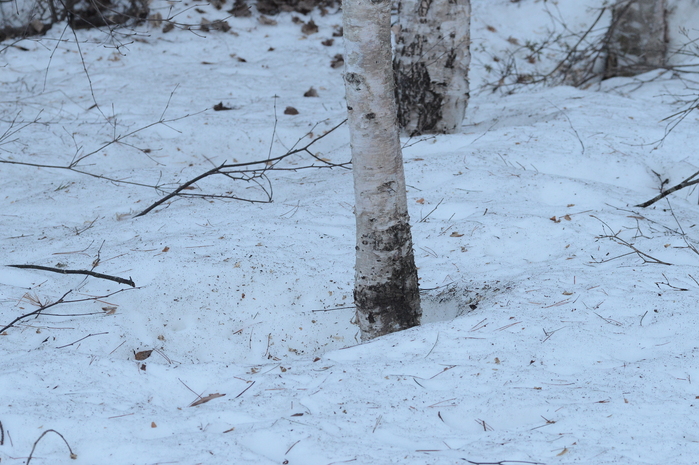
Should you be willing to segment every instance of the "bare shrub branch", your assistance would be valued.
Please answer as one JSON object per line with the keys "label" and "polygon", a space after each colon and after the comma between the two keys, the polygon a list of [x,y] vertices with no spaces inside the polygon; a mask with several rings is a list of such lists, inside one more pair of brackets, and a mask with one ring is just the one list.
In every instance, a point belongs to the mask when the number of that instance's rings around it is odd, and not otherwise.
{"label": "bare shrub branch", "polygon": [[590,215],[594,218],[601,222],[605,228],[605,233],[608,229],[609,234],[604,234],[596,237],[596,239],[609,239],[632,250],[631,252],[607,259],[599,260],[592,257],[595,263],[603,263],[618,259],[626,256],[635,254],[642,259],[644,263],[667,265],[671,266],[672,264],[657,259],[641,251],[633,244],[625,240],[619,236],[620,232],[619,230],[615,234],[609,225],[594,215]]}
{"label": "bare shrub branch", "polygon": [[[47,309],[57,305],[90,301],[96,301],[110,297],[114,295],[130,289],[121,289],[102,296],[96,296],[71,300],[65,300],[65,298],[75,290],[71,290],[68,291],[56,301],[46,304],[40,304],[39,308],[33,311],[15,318],[14,320],[0,329],[0,334],[14,326],[19,322],[33,316],[37,319]],[[69,315],[50,315],[53,316],[71,316]]]}
{"label": "bare shrub branch", "polygon": [[[348,169],[349,162],[336,164],[318,156],[310,150],[311,146],[337,129],[347,121],[343,121],[321,135],[316,137],[304,146],[299,148],[294,148],[298,143],[284,154],[280,156],[250,162],[231,164],[223,163],[197,176],[182,184],[166,196],[151,205],[134,217],[144,216],[155,208],[176,196],[183,196],[209,198],[224,198],[257,203],[269,203],[273,199],[271,183],[266,174],[271,171],[296,171],[302,169],[319,168],[333,168],[338,167]],[[266,195],[266,199],[259,199],[243,198],[232,195],[198,194],[183,192],[197,182],[205,178],[219,174],[223,175],[231,179],[257,183]],[[282,160],[299,153],[306,153],[322,164],[319,165],[313,163],[309,165],[297,167],[277,167]],[[267,182],[267,186],[263,186],[261,181]]]}

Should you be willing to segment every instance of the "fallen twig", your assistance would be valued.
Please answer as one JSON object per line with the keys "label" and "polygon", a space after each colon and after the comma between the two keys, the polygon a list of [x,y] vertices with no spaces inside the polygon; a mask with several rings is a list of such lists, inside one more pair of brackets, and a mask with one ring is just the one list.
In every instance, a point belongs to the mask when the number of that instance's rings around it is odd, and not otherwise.
{"label": "fallen twig", "polygon": [[27,457],[26,465],[29,465],[36,447],[39,441],[49,432],[53,432],[62,438],[69,450],[71,459],[77,459],[77,455],[73,452],[70,446],[67,441],[62,434],[52,429],[50,429],[43,432],[35,442],[30,453],[28,459]]}
{"label": "fallen twig", "polygon": [[59,349],[74,345],[88,338],[93,336],[109,334],[108,332],[101,332],[103,333],[99,333],[89,334],[86,336],[69,344],[68,344],[61,346],[55,348]]}
{"label": "fallen twig", "polygon": [[667,196],[672,193],[689,186],[699,183],[699,179],[692,179],[699,175],[699,170],[678,184],[662,192],[662,186],[661,189],[661,193],[655,197],[643,203],[634,206],[643,208],[647,207]]}
{"label": "fallen twig", "polygon": [[353,309],[356,307],[354,306],[346,306],[342,307],[338,307],[325,309],[317,309],[311,311],[313,312],[324,312],[340,310],[347,309]]}
{"label": "fallen twig", "polygon": [[113,281],[122,284],[130,285],[131,287],[135,287],[135,284],[131,278],[127,279],[104,274],[98,273],[88,270],[76,270],[64,269],[35,265],[7,265],[5,266],[23,269],[33,269],[54,272],[64,274],[77,274],[86,275],[102,279]]}
{"label": "fallen twig", "polygon": [[526,464],[539,465],[544,465],[543,463],[539,462],[526,461],[510,460],[506,460],[495,462],[476,462],[463,458],[461,459],[471,464],[476,465],[504,465],[512,463]]}
{"label": "fallen twig", "polygon": [[[672,264],[657,259],[641,251],[632,244],[618,236],[619,232],[616,233],[599,236],[596,239],[606,238],[612,240],[617,243],[625,246],[631,249],[632,252],[605,260],[598,260],[592,257],[595,261],[595,263],[603,263],[635,253],[642,259],[644,263],[651,263],[671,266]],[[610,232],[613,231],[606,223],[594,215],[589,215],[601,222]]]}
{"label": "fallen twig", "polygon": [[255,384],[255,381],[252,381],[248,387],[247,387],[236,396],[235,398],[239,398],[241,396]]}
{"label": "fallen twig", "polygon": [[[63,296],[53,303],[42,305],[37,309],[29,313],[20,316],[16,318],[10,323],[1,328],[0,329],[0,334],[12,327],[18,322],[32,316],[38,317],[45,310],[58,304],[82,302],[87,301],[94,301],[106,298],[129,289],[121,289],[106,295],[86,298],[71,300],[63,300],[74,290],[70,289]],[[50,315],[53,316],[69,316],[67,315]]]}

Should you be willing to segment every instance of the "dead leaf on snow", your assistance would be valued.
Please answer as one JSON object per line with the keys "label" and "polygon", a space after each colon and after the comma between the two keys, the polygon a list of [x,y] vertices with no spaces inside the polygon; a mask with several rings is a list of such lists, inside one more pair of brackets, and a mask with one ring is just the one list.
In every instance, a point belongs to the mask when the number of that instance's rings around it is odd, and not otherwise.
{"label": "dead leaf on snow", "polygon": [[461,234],[455,231],[450,234],[450,237],[461,237],[465,234]]}
{"label": "dead leaf on snow", "polygon": [[297,109],[293,107],[289,106],[288,105],[284,111],[284,114],[289,115],[298,115],[299,113]]}
{"label": "dead leaf on snow", "polygon": [[213,393],[201,398],[189,405],[191,407],[197,406],[205,403],[217,398],[225,396],[227,394]]}
{"label": "dead leaf on snow", "polygon": [[317,97],[319,96],[317,90],[312,87],[309,90],[304,93],[304,97]]}
{"label": "dead leaf on snow", "polygon": [[244,0],[236,0],[232,9],[227,11],[235,17],[247,17],[251,16],[251,12],[249,7]]}
{"label": "dead leaf on snow", "polygon": [[264,25],[271,25],[269,26],[277,25],[277,21],[267,17],[263,15],[261,15],[258,19],[259,22]]}
{"label": "dead leaf on snow", "polygon": [[334,69],[340,68],[344,66],[344,59],[342,54],[336,54],[333,58],[331,62],[331,67]]}
{"label": "dead leaf on snow", "polygon": [[302,33],[309,35],[312,34],[317,33],[319,28],[318,27],[312,19],[307,23],[305,24],[301,27]]}
{"label": "dead leaf on snow", "polygon": [[117,307],[115,306],[105,306],[107,307],[102,307],[102,309],[105,313],[107,315],[111,315],[115,314]]}
{"label": "dead leaf on snow", "polygon": [[153,350],[143,350],[145,351],[140,351],[135,353],[135,359],[139,361],[145,360],[146,359],[150,357]]}

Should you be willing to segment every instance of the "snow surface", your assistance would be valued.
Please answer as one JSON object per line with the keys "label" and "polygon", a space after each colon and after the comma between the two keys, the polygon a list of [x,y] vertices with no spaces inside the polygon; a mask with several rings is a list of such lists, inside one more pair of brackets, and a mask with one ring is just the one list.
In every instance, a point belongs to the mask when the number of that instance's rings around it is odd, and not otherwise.
{"label": "snow surface", "polygon": [[[40,317],[25,319],[0,335],[0,421],[4,430],[0,463],[25,463],[38,436],[50,428],[62,434],[78,458],[71,460],[64,441],[50,432],[37,444],[32,464],[448,464],[509,461],[599,464],[691,464],[699,457],[698,256],[687,245],[697,246],[697,193],[686,188],[646,209],[632,206],[656,196],[662,177],[672,186],[696,171],[696,114],[691,114],[660,144],[670,117],[698,94],[690,75],[661,71],[630,79],[615,79],[584,89],[535,87],[506,96],[476,90],[490,78],[481,65],[512,43],[506,39],[545,34],[542,9],[553,2],[474,0],[472,97],[462,134],[407,141],[404,153],[416,255],[423,290],[424,325],[360,345],[352,315],[352,299],[354,228],[351,172],[342,168],[271,172],[274,203],[263,204],[221,199],[178,198],[139,218],[133,216],[162,196],[155,189],[99,179],[63,169],[0,164],[1,263],[89,269],[99,255],[96,272],[133,279],[137,288],[97,278],[0,267],[0,326],[61,297],[87,301],[53,306]],[[324,47],[342,18],[335,11],[310,14],[320,31],[305,37],[289,12],[275,16],[276,26],[261,25],[257,17],[229,19],[231,32],[200,33],[139,28],[136,36],[112,38],[103,30],[77,32],[90,79],[88,83],[72,33],[56,26],[43,39],[22,41],[4,51],[0,68],[2,129],[41,118],[2,140],[0,157],[7,161],[66,166],[75,157],[95,151],[78,168],[110,178],[170,188],[220,164],[258,160],[283,154],[301,137],[301,146],[344,119],[342,72],[329,63],[342,49],[341,38]],[[197,184],[194,192],[265,198],[252,184],[215,176]],[[317,155],[339,164],[350,160],[347,129],[342,127],[317,143]],[[557,7],[574,30],[584,30],[601,2],[559,1]],[[198,23],[203,15],[176,2],[179,22]],[[157,124],[100,150],[109,140],[159,121],[164,110],[168,124]],[[671,266],[646,261],[612,237],[616,234],[640,251]],[[314,161],[298,154],[279,166],[300,168]],[[223,18],[226,13],[201,4],[206,19]],[[214,112],[211,106],[220,102],[234,110]],[[154,350],[146,360],[135,360],[136,352]],[[287,105],[297,108],[299,115],[282,114]],[[320,97],[302,96],[313,85]]]}

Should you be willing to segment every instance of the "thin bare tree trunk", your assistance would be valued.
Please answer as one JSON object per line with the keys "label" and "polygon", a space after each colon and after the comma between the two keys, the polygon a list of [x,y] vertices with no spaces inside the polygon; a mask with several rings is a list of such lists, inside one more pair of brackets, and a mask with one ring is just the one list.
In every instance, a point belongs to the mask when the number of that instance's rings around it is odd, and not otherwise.
{"label": "thin bare tree trunk", "polygon": [[620,76],[631,76],[664,67],[666,62],[667,40],[666,0],[617,0],[612,13],[612,23],[608,47],[607,66],[605,72],[605,78]]}
{"label": "thin bare tree trunk", "polygon": [[400,28],[396,34],[396,50],[394,65],[396,80],[399,124],[408,135],[429,133],[454,133],[460,129],[469,97],[468,71],[470,63],[470,0],[402,0],[400,8]]}
{"label": "thin bare tree trunk", "polygon": [[418,325],[421,317],[419,289],[407,208],[406,190],[396,113],[390,39],[390,0],[344,0],[343,5],[343,22],[345,49],[345,84],[351,142],[355,193],[355,209],[357,233],[355,284],[354,294],[357,318],[363,340]]}

